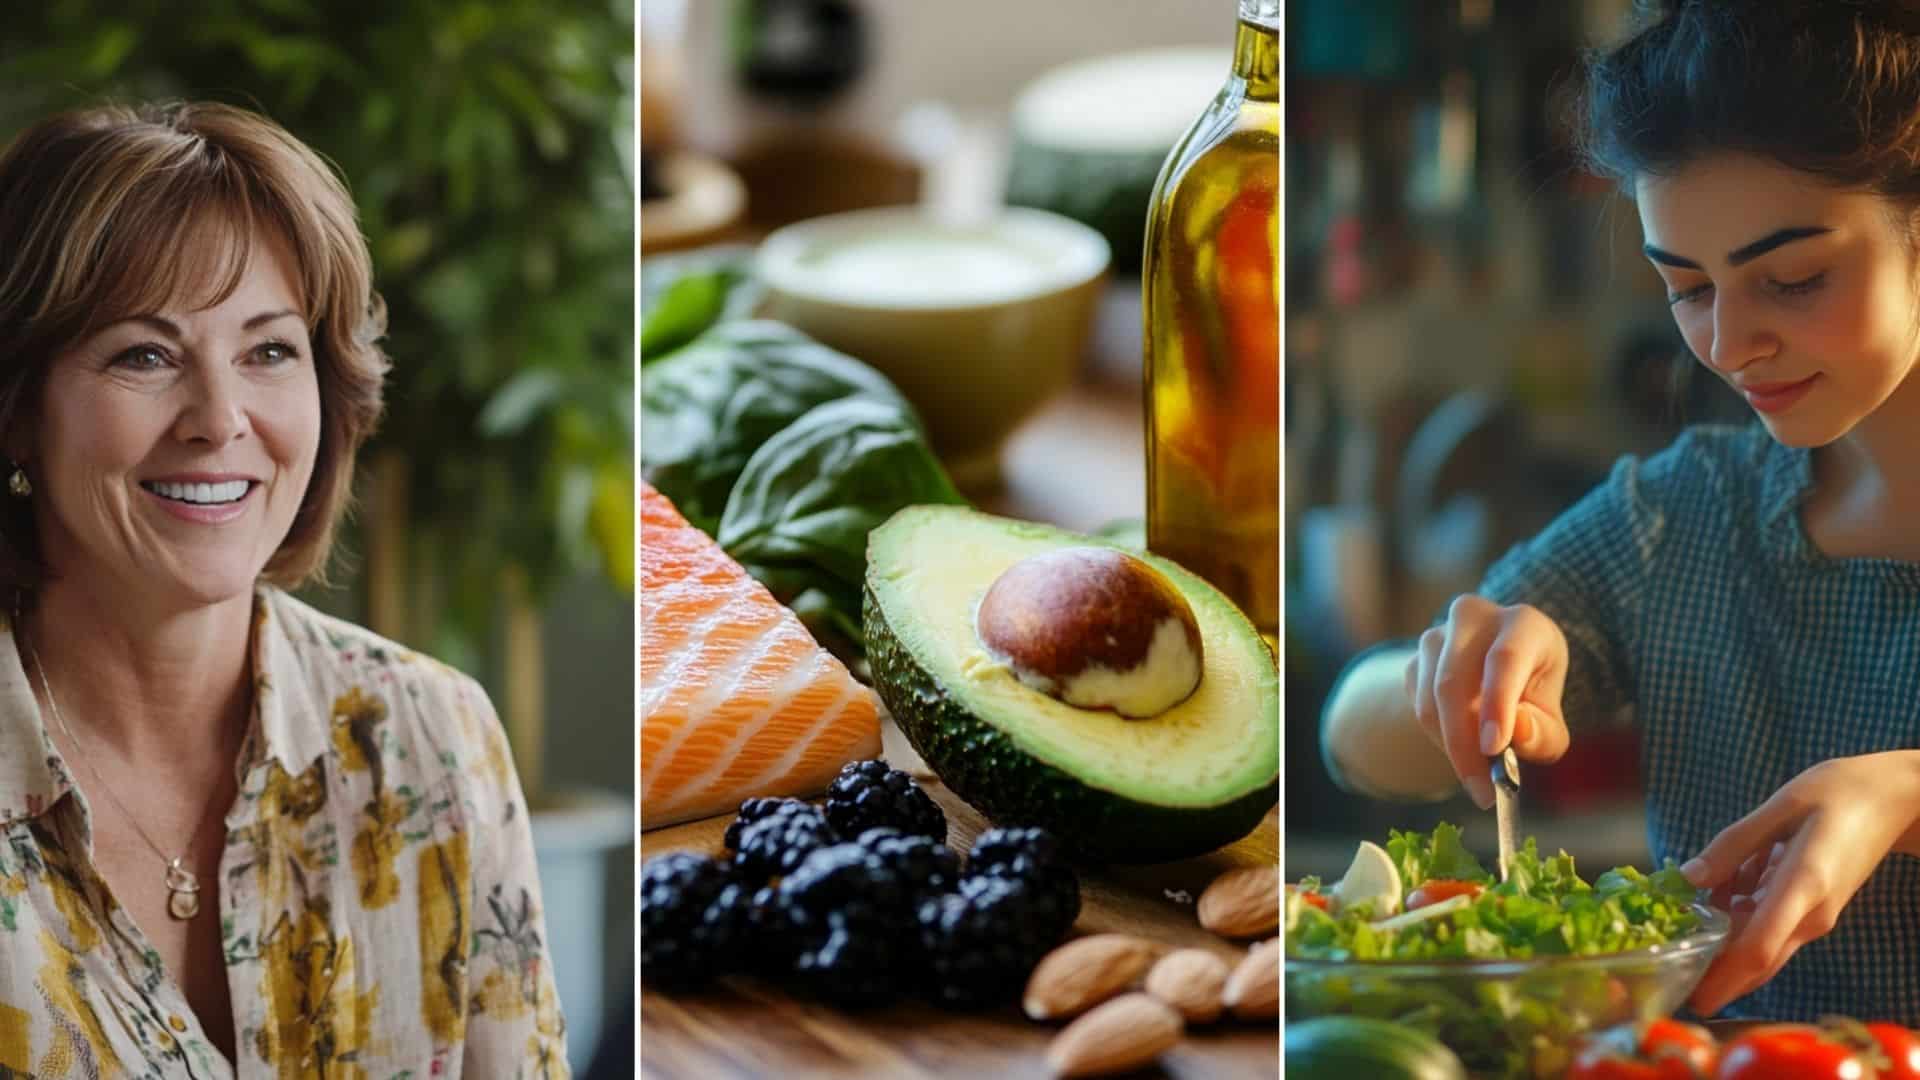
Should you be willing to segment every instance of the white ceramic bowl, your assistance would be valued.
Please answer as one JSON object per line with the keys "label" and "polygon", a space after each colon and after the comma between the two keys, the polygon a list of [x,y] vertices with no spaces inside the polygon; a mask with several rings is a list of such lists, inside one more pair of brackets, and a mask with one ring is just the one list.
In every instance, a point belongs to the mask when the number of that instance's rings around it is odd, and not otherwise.
{"label": "white ceramic bowl", "polygon": [[933,445],[960,488],[980,491],[997,481],[999,446],[1018,425],[1072,381],[1084,356],[1110,255],[1106,241],[1092,229],[1059,215],[1027,208],[1006,208],[979,222],[943,220],[920,208],[883,208],[809,219],[775,231],[761,246],[757,271],[767,289],[762,312],[884,372],[920,411]]}

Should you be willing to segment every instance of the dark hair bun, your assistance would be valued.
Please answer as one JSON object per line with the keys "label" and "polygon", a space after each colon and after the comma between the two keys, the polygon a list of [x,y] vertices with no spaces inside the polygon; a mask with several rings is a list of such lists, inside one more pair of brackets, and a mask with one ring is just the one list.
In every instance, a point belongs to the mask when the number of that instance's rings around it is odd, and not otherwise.
{"label": "dark hair bun", "polygon": [[1909,0],[1637,0],[1636,8],[1648,21],[1626,41],[1589,59],[1582,124],[1584,154],[1593,170],[1629,183],[1639,174],[1669,172],[1707,154],[1725,151],[1753,154],[1846,186],[1862,187],[1920,203],[1920,4]]}

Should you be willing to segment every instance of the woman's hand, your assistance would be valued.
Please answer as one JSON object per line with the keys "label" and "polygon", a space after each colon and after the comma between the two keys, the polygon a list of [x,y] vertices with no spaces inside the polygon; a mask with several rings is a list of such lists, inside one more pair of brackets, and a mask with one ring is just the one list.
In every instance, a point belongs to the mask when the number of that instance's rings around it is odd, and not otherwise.
{"label": "woman's hand", "polygon": [[1547,615],[1528,605],[1504,607],[1469,593],[1454,600],[1445,626],[1429,628],[1420,639],[1418,654],[1408,661],[1404,679],[1420,727],[1448,756],[1457,775],[1474,801],[1484,809],[1492,806],[1494,798],[1487,758],[1511,744],[1521,760],[1552,763],[1565,753],[1569,737],[1560,707],[1568,663],[1567,641],[1558,626]]}
{"label": "woman's hand", "polygon": [[1920,751],[1894,751],[1827,761],[1801,773],[1753,812],[1723,830],[1681,870],[1694,885],[1712,889],[1713,901],[1733,914],[1731,937],[1689,999],[1692,1009],[1706,1017],[1769,980],[1801,946],[1829,932],[1847,903],[1891,851],[1920,856]]}

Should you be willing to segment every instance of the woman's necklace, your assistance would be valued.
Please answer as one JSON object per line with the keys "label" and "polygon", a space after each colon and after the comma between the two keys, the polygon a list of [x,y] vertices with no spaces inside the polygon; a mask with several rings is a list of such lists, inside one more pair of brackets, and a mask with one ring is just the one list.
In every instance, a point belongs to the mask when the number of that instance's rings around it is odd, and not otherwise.
{"label": "woman's necklace", "polygon": [[118,798],[99,772],[85,746],[62,716],[45,671],[30,638],[25,643],[56,722],[69,739],[82,753],[82,757],[99,787],[133,826],[138,834],[165,865],[165,884],[169,892],[167,907],[169,915],[178,920],[192,920],[199,912],[199,883],[196,875],[186,867],[186,860],[191,852],[191,845],[179,855],[169,857],[145,830],[140,821]]}

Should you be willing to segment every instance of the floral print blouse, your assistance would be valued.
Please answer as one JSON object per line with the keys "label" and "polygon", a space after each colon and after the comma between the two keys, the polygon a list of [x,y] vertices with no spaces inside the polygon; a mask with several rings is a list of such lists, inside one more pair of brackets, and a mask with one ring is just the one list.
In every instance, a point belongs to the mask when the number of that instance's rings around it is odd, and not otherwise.
{"label": "floral print blouse", "polygon": [[276,589],[257,593],[252,634],[255,712],[237,764],[240,791],[230,811],[217,891],[238,1061],[215,1049],[181,991],[92,865],[91,813],[45,728],[9,627],[0,615],[0,1078],[325,1078],[331,1080],[566,1077],[563,1026],[550,967],[526,807],[497,716],[480,686],[461,673],[317,611]]}

